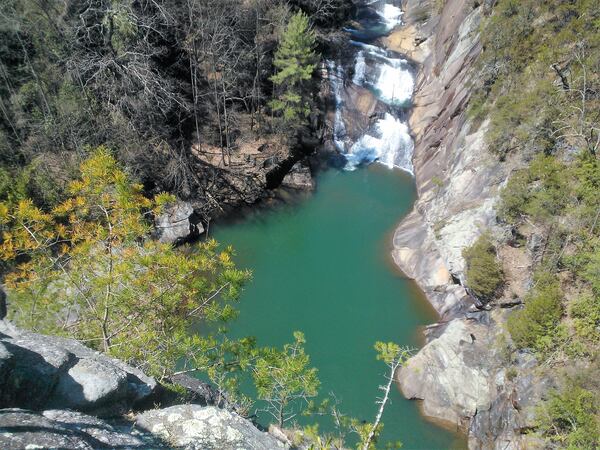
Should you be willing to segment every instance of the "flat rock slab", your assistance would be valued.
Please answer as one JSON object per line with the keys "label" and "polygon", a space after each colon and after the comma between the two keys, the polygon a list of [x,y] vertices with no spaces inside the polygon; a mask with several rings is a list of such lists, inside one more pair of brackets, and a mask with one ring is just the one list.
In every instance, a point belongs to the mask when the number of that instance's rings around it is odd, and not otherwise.
{"label": "flat rock slab", "polygon": [[259,430],[249,421],[232,412],[214,407],[204,407],[197,405],[179,405],[168,408],[148,411],[138,416],[136,420],[136,427],[158,436],[175,447],[182,447],[188,449],[240,450],[238,449],[271,450],[288,447],[273,436]]}
{"label": "flat rock slab", "polygon": [[40,448],[79,449],[120,448],[159,448],[161,444],[150,441],[140,433],[136,434],[119,430],[111,425],[96,418],[78,412],[59,410],[50,410],[40,413],[19,409],[5,409],[0,411],[0,448],[7,450],[15,450]]}

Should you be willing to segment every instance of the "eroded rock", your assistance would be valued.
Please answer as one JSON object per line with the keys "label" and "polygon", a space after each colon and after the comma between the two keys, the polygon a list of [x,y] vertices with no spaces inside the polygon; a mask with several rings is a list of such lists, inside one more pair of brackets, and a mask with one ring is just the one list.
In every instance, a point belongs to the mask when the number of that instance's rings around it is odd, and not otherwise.
{"label": "eroded rock", "polygon": [[155,380],[123,362],[94,351],[74,340],[38,334],[19,329],[5,321],[0,321],[0,408],[16,407],[37,410],[52,408],[67,408],[107,416],[121,413],[130,409],[137,403],[151,395],[156,387]]}
{"label": "eroded rock", "polygon": [[191,218],[195,210],[190,203],[179,201],[166,207],[164,212],[155,219],[155,227],[158,240],[163,243],[167,243],[176,244],[186,240],[192,236],[201,234],[205,231],[201,223],[192,223]]}
{"label": "eroded rock", "polygon": [[493,336],[489,336],[486,326],[463,319],[456,319],[448,324],[441,335],[430,342],[397,373],[402,392],[407,398],[423,400],[423,410],[426,415],[464,428],[468,426],[469,420],[475,416],[478,410],[489,410],[493,397],[493,377],[495,364],[494,355],[490,353],[489,346]]}
{"label": "eroded rock", "polygon": [[157,441],[150,444],[141,435],[122,431],[101,420],[84,414],[71,411],[50,410],[40,413],[19,409],[5,409],[0,411],[0,448],[7,450],[38,449],[79,449],[118,448],[158,448]]}
{"label": "eroded rock", "polygon": [[200,449],[231,450],[244,448],[259,450],[272,450],[280,448],[290,448],[270,434],[259,431],[252,423],[238,415],[223,409],[212,407],[204,407],[197,405],[176,405],[168,408],[148,411],[138,416],[136,420],[136,427],[159,436],[173,446],[189,449]]}
{"label": "eroded rock", "polygon": [[286,174],[282,181],[281,186],[286,188],[298,190],[304,190],[309,191],[315,189],[315,184],[309,167],[301,162],[297,162],[292,168],[288,174]]}

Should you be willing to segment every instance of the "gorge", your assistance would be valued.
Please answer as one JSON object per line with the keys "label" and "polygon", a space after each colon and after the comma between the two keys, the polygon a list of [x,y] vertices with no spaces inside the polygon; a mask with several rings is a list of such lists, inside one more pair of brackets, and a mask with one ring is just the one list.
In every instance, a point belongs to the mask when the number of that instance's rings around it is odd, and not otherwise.
{"label": "gorge", "polygon": [[[367,421],[375,414],[379,386],[383,381],[383,367],[374,358],[373,345],[376,340],[392,341],[413,348],[420,345],[420,328],[434,319],[425,301],[392,265],[387,256],[391,250],[390,238],[393,225],[410,209],[415,199],[413,187],[413,142],[407,125],[415,81],[416,67],[399,54],[377,46],[393,30],[403,28],[400,2],[368,1],[359,5],[356,29],[347,29],[353,51],[342,60],[326,62],[335,109],[331,115],[333,144],[344,157],[343,170],[329,169],[317,175],[317,191],[309,196],[292,197],[291,204],[271,211],[253,211],[228,224],[216,224],[212,235],[221,243],[235,247],[239,266],[253,269],[253,280],[241,296],[240,317],[232,326],[233,337],[256,336],[260,345],[281,346],[291,338],[291,331],[300,330],[305,333],[311,362],[318,368],[324,394],[332,393],[340,402],[341,411]],[[401,441],[406,448],[465,448],[461,438],[425,422],[420,416],[417,405],[401,398],[395,391],[384,416],[383,442]],[[331,425],[322,419],[322,430],[329,433]]]}
{"label": "gorge", "polygon": [[408,449],[596,449],[600,437],[600,3],[591,0],[187,0],[5,0],[0,11],[0,448],[51,448],[322,449],[355,447],[372,450],[400,440]]}

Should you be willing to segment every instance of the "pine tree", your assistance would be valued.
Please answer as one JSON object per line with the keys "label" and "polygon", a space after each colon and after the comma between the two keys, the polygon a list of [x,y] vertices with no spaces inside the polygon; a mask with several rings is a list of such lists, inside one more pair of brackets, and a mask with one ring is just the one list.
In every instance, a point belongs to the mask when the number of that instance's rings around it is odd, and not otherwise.
{"label": "pine tree", "polygon": [[[172,195],[160,194],[152,200],[143,196],[141,186],[132,182],[107,149],[100,147],[82,164],[80,178],[71,184],[68,199],[48,213],[40,210],[29,200],[23,200],[14,205],[0,203],[0,230],[2,234],[0,257],[6,261],[15,261],[16,269],[5,278],[12,305],[10,317],[22,326],[41,332],[64,335],[80,339],[88,345],[125,360],[161,378],[168,375],[178,361],[191,351],[188,330],[193,323],[222,323],[237,315],[232,303],[249,274],[236,269],[231,259],[232,249],[219,250],[217,243],[211,240],[198,245],[192,253],[183,251],[147,238],[150,228],[147,215],[160,212],[164,204],[173,200]],[[195,342],[196,350],[216,345],[206,337],[206,342]],[[210,365],[209,356],[203,360],[204,365]]]}
{"label": "pine tree", "polygon": [[281,113],[285,125],[295,127],[302,125],[310,113],[310,95],[308,85],[316,66],[317,55],[314,50],[316,38],[313,30],[311,30],[308,17],[301,11],[292,16],[280,41],[279,46],[275,54],[274,65],[279,71],[270,79],[279,90],[279,95],[271,103],[272,111]]}

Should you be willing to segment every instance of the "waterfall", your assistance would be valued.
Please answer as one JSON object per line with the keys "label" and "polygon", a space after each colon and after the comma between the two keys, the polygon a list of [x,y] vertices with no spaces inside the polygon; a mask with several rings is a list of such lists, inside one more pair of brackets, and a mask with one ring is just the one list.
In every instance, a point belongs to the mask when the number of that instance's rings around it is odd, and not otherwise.
{"label": "waterfall", "polygon": [[381,16],[385,24],[388,31],[394,30],[393,29],[402,23],[401,17],[403,13],[400,7],[390,4],[386,3],[381,10],[377,10],[377,14]]}
{"label": "waterfall", "polygon": [[333,132],[333,140],[336,147],[340,152],[345,153],[345,147],[346,129],[343,118],[343,114],[344,102],[342,92],[345,75],[344,71],[341,65],[337,65],[332,61],[327,61],[328,73],[331,89],[334,95],[335,101],[335,112]]}
{"label": "waterfall", "polygon": [[398,167],[413,174],[412,156],[414,145],[407,123],[402,119],[411,100],[414,88],[414,75],[408,62],[397,55],[373,44],[370,39],[360,37],[374,35],[383,27],[388,32],[401,24],[402,10],[390,2],[384,2],[380,0],[368,0],[363,6],[380,18],[374,24],[371,20],[360,21],[364,28],[360,30],[348,30],[354,38],[349,42],[357,48],[354,63],[353,83],[372,92],[380,102],[386,106],[387,111],[373,123],[363,135],[352,143],[349,138],[344,120],[345,103],[348,98],[344,87],[345,74],[342,66],[331,61],[327,62],[331,89],[335,97],[336,109],[333,129],[333,139],[337,149],[346,157],[346,170],[354,170],[358,165],[378,162],[391,168]]}

